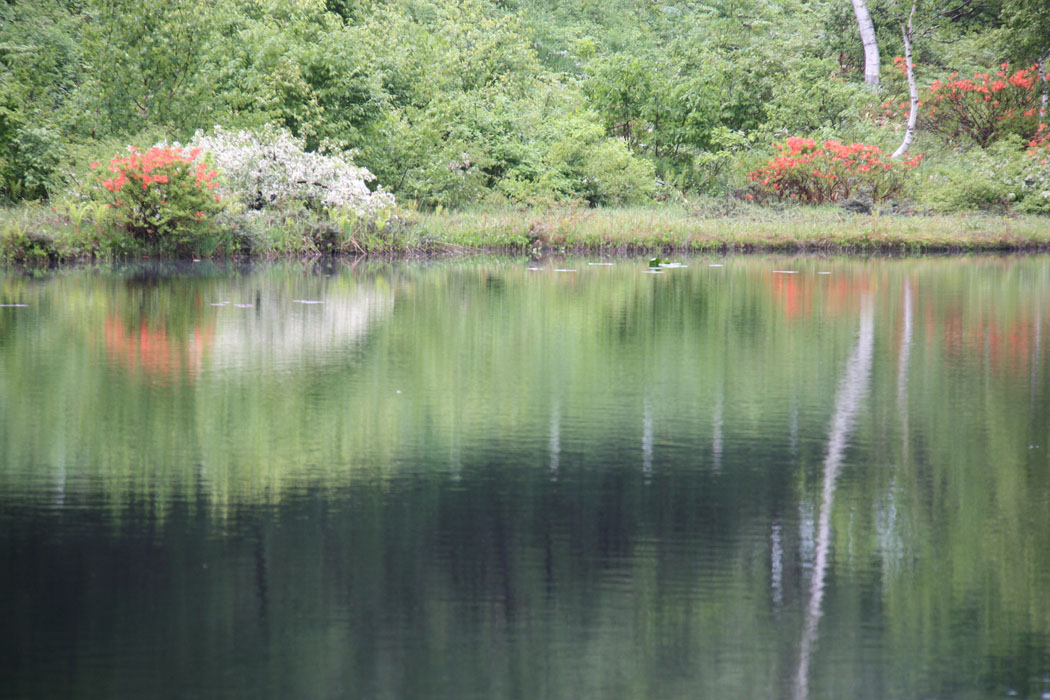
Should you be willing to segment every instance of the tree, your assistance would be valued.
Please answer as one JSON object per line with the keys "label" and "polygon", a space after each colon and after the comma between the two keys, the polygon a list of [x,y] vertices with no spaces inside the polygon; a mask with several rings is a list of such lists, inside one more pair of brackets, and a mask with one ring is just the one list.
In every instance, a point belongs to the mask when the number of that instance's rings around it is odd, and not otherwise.
{"label": "tree", "polygon": [[854,10],[864,50],[865,60],[865,82],[874,90],[878,90],[880,83],[879,75],[880,67],[880,58],[878,45],[876,39],[874,26],[865,0],[852,0]]}
{"label": "tree", "polygon": [[904,58],[908,85],[910,102],[909,115],[904,138],[901,144],[894,152],[891,157],[898,158],[906,153],[914,139],[918,115],[919,102],[917,85],[915,79],[912,46],[915,35],[915,26],[914,21],[917,8],[918,0],[912,0],[911,7],[906,19],[902,16],[898,18],[901,30],[905,54]]}
{"label": "tree", "polygon": [[135,0],[86,0],[81,9],[81,45],[85,58],[85,73],[82,84],[83,109],[92,117],[89,127],[92,136],[99,137],[114,133],[134,133],[152,125],[171,125],[179,131],[190,131],[199,123],[202,108],[211,102],[204,62],[211,41],[216,5],[202,0],[173,0],[161,3],[142,3]]}
{"label": "tree", "polygon": [[1004,0],[1000,16],[1004,29],[1003,40],[1005,53],[1018,61],[1029,65],[1030,60],[1036,64],[1042,87],[1042,110],[1046,111],[1048,104],[1048,92],[1046,78],[1046,62],[1050,57],[1050,14],[1046,10],[1044,0]]}

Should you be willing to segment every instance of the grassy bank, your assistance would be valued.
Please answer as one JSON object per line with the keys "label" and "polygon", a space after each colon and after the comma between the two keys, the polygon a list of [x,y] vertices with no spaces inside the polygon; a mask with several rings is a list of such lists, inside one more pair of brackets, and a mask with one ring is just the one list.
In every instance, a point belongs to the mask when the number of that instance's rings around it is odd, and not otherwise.
{"label": "grassy bank", "polygon": [[[212,249],[200,252],[200,257],[272,259],[340,255],[424,255],[492,251],[542,254],[548,252],[595,251],[610,253],[679,252],[776,252],[893,253],[1008,251],[1050,251],[1050,218],[1043,216],[1005,216],[982,213],[943,215],[855,214],[836,208],[790,207],[775,209],[733,203],[728,206],[659,205],[639,208],[528,210],[505,209],[425,213],[408,211],[381,227],[344,223],[298,212],[293,216],[273,216],[248,226],[230,225],[216,233]],[[94,218],[92,211],[72,211],[33,205],[0,209],[0,260],[6,264],[47,264],[144,257],[150,255],[120,231]]]}
{"label": "grassy bank", "polygon": [[462,212],[417,215],[412,225],[416,233],[453,246],[469,248],[509,247],[536,250],[596,250],[618,252],[677,251],[879,252],[1028,251],[1050,250],[1050,218],[1035,216],[1001,216],[986,214],[923,216],[848,213],[838,208],[789,208],[772,211],[753,206],[734,207],[728,212],[668,206],[631,209],[581,209],[554,211]]}

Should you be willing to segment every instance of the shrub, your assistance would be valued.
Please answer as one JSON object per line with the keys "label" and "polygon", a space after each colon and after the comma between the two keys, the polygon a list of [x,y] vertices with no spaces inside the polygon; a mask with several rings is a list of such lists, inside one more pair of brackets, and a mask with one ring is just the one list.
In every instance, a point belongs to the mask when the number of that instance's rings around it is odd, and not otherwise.
{"label": "shrub", "polygon": [[1021,186],[1023,197],[1020,208],[1024,211],[1034,213],[1050,213],[1050,130],[1045,123],[1040,123],[1036,137],[1029,144],[1021,176]]}
{"label": "shrub", "polygon": [[[921,92],[919,117],[920,127],[957,142],[965,138],[983,147],[1007,135],[1013,134],[1028,140],[1036,133],[1042,114],[1040,107],[1041,92],[1036,66],[1011,71],[1009,63],[1002,63],[997,72],[974,73],[972,80],[961,78],[954,72],[945,79],[937,79]],[[886,103],[881,106],[887,116],[894,117],[907,115],[908,103]],[[902,69],[903,58],[895,60]]]}
{"label": "shrub", "polygon": [[754,185],[745,197],[763,200],[774,199],[818,204],[838,201],[860,194],[870,197],[873,202],[881,202],[897,196],[901,193],[908,173],[922,160],[921,154],[900,162],[890,160],[878,146],[860,143],[846,145],[834,140],[828,140],[819,146],[813,139],[791,137],[780,147],[780,155],[771,159],[763,166],[748,174]]}
{"label": "shrub", "polygon": [[1021,183],[1021,172],[1026,160],[1021,141],[1015,136],[1007,136],[984,149],[973,145],[968,151],[950,150],[932,153],[919,181],[915,182],[913,188],[918,199],[936,211],[996,210],[1002,213],[1020,203],[1024,194]]}
{"label": "shrub", "polygon": [[313,153],[305,151],[303,141],[294,137],[286,130],[268,126],[256,131],[228,132],[217,126],[210,136],[198,130],[188,147],[206,150],[214,163],[223,173],[218,192],[249,210],[305,205],[318,212],[326,208],[349,208],[357,217],[374,220],[380,211],[395,206],[394,196],[378,188],[372,192],[367,185],[375,179],[366,168],[355,166],[349,153]]}
{"label": "shrub", "polygon": [[186,152],[178,147],[154,146],[144,152],[132,145],[125,154],[116,154],[104,168],[99,161],[91,164],[93,176],[88,191],[91,199],[106,203],[114,211],[114,223],[126,231],[136,240],[160,251],[182,254],[195,252],[211,228],[211,216],[221,210],[221,197],[215,192],[217,172],[200,158],[201,149]]}
{"label": "shrub", "polygon": [[[61,141],[57,134],[48,128],[23,124],[15,129],[6,129],[0,125],[0,132],[13,131],[12,137],[7,143],[0,144],[0,193],[12,200],[22,199],[33,200],[46,198],[51,191],[61,188],[62,179],[58,171],[64,155]],[[5,117],[0,113],[0,124]]]}
{"label": "shrub", "polygon": [[651,198],[656,192],[656,181],[653,167],[649,161],[632,154],[623,139],[606,138],[600,125],[577,118],[558,125],[560,133],[551,133],[552,142],[545,158],[543,183],[556,190],[567,200],[582,200],[591,206],[612,206],[641,203]]}

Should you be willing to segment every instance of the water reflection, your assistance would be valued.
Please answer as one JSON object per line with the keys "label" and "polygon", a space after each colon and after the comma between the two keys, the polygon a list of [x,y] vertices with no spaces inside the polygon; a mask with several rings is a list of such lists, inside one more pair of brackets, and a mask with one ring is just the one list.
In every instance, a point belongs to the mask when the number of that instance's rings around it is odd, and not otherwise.
{"label": "water reflection", "polygon": [[912,342],[913,322],[913,316],[912,285],[907,280],[903,286],[903,319],[898,360],[897,393],[898,410],[901,414],[901,424],[904,431],[907,427],[907,374]]}
{"label": "water reflection", "polygon": [[560,403],[556,399],[550,411],[549,447],[549,470],[551,480],[557,480],[560,468],[561,450],[561,414]]}
{"label": "water reflection", "polygon": [[823,614],[822,608],[831,539],[831,512],[834,505],[835,487],[855,418],[867,393],[871,374],[874,338],[873,303],[870,295],[866,294],[861,297],[860,330],[856,346],[846,365],[844,375],[838,388],[828,439],[827,453],[825,459],[821,502],[816,534],[814,563],[802,634],[799,646],[799,662],[794,698],[801,700],[809,696],[809,678],[812,649],[817,640],[819,622]]}
{"label": "water reflection", "polygon": [[0,591],[1,697],[187,696],[276,697],[993,697],[1039,697],[1050,668],[1050,530],[1050,467],[1045,449],[1050,422],[1045,325],[1050,287],[1048,259],[896,260],[731,259],[648,275],[643,262],[597,268],[571,261],[549,265],[578,272],[539,274],[509,260],[329,269],[266,268],[158,276],[65,272],[46,279],[0,276],[0,296],[27,306],[0,309]]}
{"label": "water reflection", "polygon": [[1034,304],[1033,313],[1034,320],[1032,324],[1034,329],[1033,350],[1030,365],[1030,404],[1034,409],[1037,392],[1037,386],[1039,378],[1039,370],[1040,364],[1039,360],[1042,356],[1042,321],[1043,315],[1042,308],[1044,303],[1044,299],[1037,299]]}
{"label": "water reflection", "polygon": [[713,464],[715,470],[721,469],[722,464],[723,442],[723,416],[724,396],[722,388],[720,386],[715,395],[712,424],[712,437],[711,448]]}
{"label": "water reflection", "polygon": [[215,313],[220,320],[214,340],[210,366],[218,370],[297,365],[305,361],[326,361],[336,353],[346,353],[367,336],[373,325],[392,313],[395,301],[393,294],[358,284],[354,287],[339,289],[337,294],[330,293],[320,300],[289,299],[288,291],[282,290],[266,293],[256,292],[250,309],[240,309],[228,304]]}
{"label": "water reflection", "polygon": [[652,400],[649,389],[647,389],[643,403],[643,415],[642,446],[641,444],[643,467],[643,474],[647,483],[651,479],[653,471],[653,415]]}
{"label": "water reflection", "polygon": [[215,327],[214,318],[205,324],[193,325],[188,336],[171,336],[165,327],[151,327],[152,320],[142,317],[136,326],[127,328],[119,313],[112,313],[106,317],[104,331],[105,344],[110,364],[131,375],[143,374],[147,379],[168,382],[184,378],[188,381],[194,381],[201,370],[204,354],[214,345]]}

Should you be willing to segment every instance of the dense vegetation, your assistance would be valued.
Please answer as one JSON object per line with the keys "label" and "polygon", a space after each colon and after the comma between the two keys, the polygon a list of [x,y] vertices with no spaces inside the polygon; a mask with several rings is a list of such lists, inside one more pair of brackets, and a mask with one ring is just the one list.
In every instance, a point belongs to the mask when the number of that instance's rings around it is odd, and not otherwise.
{"label": "dense vegetation", "polygon": [[[846,0],[735,0],[644,2],[637,0],[177,0],[161,3],[112,0],[8,0],[0,4],[0,197],[12,203],[39,199],[54,207],[52,219],[98,250],[120,255],[144,246],[175,253],[365,250],[371,237],[393,235],[388,208],[309,198],[258,196],[250,176],[212,212],[171,198],[163,188],[153,198],[169,207],[165,214],[132,212],[162,226],[139,227],[110,206],[89,165],[127,156],[127,148],[216,140],[216,126],[245,140],[290,140],[325,173],[350,168],[385,203],[392,194],[404,210],[519,206],[611,206],[671,200],[687,204],[709,195],[754,202],[861,200],[861,207],[894,202],[897,209],[952,211],[977,208],[1039,212],[1050,210],[1050,144],[1044,124],[1046,83],[1041,61],[1050,47],[1050,26],[1040,0],[924,1],[913,14],[912,59],[920,88],[918,134],[908,159],[880,159],[878,167],[895,170],[885,187],[855,167],[807,169],[799,179],[776,171],[799,167],[779,156],[788,138],[812,139],[816,147],[894,150],[903,139],[908,107],[901,26],[911,6],[903,0],[869,1],[882,58],[881,86],[875,91],[864,80],[864,53],[852,7]],[[29,250],[43,215],[29,228],[8,214],[2,237],[6,249]],[[325,177],[308,169],[283,180],[325,187]],[[168,244],[168,224],[181,235]]]}

